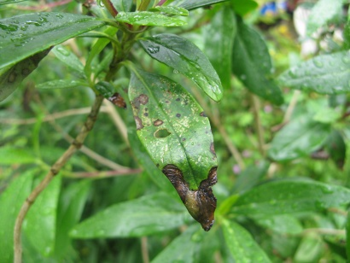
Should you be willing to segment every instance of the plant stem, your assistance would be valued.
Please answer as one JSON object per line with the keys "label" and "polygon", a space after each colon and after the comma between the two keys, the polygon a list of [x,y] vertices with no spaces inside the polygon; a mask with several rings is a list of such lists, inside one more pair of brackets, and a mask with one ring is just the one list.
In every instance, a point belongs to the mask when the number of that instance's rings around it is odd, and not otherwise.
{"label": "plant stem", "polygon": [[21,231],[23,221],[30,208],[35,201],[39,194],[44,190],[54,177],[58,174],[61,169],[76,151],[82,146],[85,139],[93,127],[95,123],[103,100],[103,96],[97,95],[94,103],[92,107],[89,115],[80,132],[70,146],[60,158],[52,165],[50,170],[43,180],[36,187],[31,193],[22,206],[20,211],[16,219],[14,231],[14,263],[21,263],[22,261]]}
{"label": "plant stem", "polygon": [[260,103],[259,99],[256,95],[252,94],[251,95],[253,106],[253,111],[255,122],[258,138],[258,147],[260,152],[263,157],[265,157],[266,153],[265,150],[264,131],[261,121],[260,114]]}
{"label": "plant stem", "polygon": [[118,11],[115,9],[113,5],[110,1],[111,0],[102,0],[102,2],[107,9],[110,14],[114,17],[118,15]]}

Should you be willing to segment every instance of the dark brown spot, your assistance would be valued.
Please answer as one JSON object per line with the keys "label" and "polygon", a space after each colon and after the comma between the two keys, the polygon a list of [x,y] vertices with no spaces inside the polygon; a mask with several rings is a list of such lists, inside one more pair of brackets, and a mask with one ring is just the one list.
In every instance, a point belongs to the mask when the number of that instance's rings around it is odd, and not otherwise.
{"label": "dark brown spot", "polygon": [[115,93],[110,97],[107,99],[112,102],[115,105],[121,108],[126,108],[127,106],[124,99],[123,98],[119,93]]}
{"label": "dark brown spot", "polygon": [[176,117],[180,118],[181,116],[182,115],[178,113],[177,112]]}
{"label": "dark brown spot", "polygon": [[186,138],[183,138],[182,141],[186,141]]}
{"label": "dark brown spot", "polygon": [[138,116],[134,116],[135,121],[137,130],[139,130],[143,128],[144,127],[142,123],[142,121]]}
{"label": "dark brown spot", "polygon": [[207,117],[207,116],[203,110],[200,114],[201,117]]}
{"label": "dark brown spot", "polygon": [[154,126],[159,126],[163,124],[163,121],[159,119],[158,119],[153,122]]}
{"label": "dark brown spot", "polygon": [[144,117],[145,115],[147,118],[148,114],[149,113],[144,113]]}
{"label": "dark brown spot", "polygon": [[214,144],[213,141],[210,145],[210,151],[216,158],[216,153],[214,148]]}
{"label": "dark brown spot", "polygon": [[139,100],[140,104],[144,105],[148,103],[148,96],[144,94],[141,94],[138,98],[138,102]]}

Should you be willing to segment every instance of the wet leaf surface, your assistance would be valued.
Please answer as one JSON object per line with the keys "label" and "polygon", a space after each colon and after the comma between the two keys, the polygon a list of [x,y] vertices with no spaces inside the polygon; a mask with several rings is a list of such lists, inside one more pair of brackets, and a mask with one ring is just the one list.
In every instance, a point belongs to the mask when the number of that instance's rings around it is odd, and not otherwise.
{"label": "wet leaf surface", "polygon": [[293,180],[289,179],[285,179],[283,180],[277,180],[266,183],[254,188],[248,192],[239,197],[237,201],[232,208],[232,212],[242,215],[262,216],[287,214],[291,213],[302,212],[321,211],[330,207],[335,207],[347,204],[350,202],[350,190],[343,187],[330,185],[316,182],[315,181],[298,179]]}
{"label": "wet leaf surface", "polygon": [[306,91],[312,91],[323,94],[336,94],[345,93],[350,91],[350,51],[343,51],[331,54],[318,56],[291,68],[279,76],[278,81],[280,84],[294,89],[298,89]]}
{"label": "wet leaf surface", "polygon": [[49,48],[54,45],[64,42],[66,40],[96,28],[103,26],[105,22],[96,19],[88,16],[54,12],[45,12],[41,13],[34,13],[16,16],[0,20],[0,68],[6,67],[14,64],[32,55]]}
{"label": "wet leaf surface", "polygon": [[150,11],[157,12],[161,12],[168,15],[186,16],[190,15],[189,14],[189,12],[185,9],[180,7],[170,6],[155,6],[155,7],[150,9]]}
{"label": "wet leaf surface", "polygon": [[219,77],[208,59],[199,48],[189,41],[184,38],[171,34],[160,34],[140,41],[144,49],[150,56],[159,61],[174,69],[174,73],[182,73],[193,81],[211,98],[216,101],[218,101],[223,97],[221,82]]}
{"label": "wet leaf surface", "polygon": [[132,25],[155,26],[171,27],[182,26],[187,24],[187,21],[186,21],[181,18],[175,17],[171,17],[158,13],[157,13],[145,11],[141,12],[120,12],[116,17],[116,21],[127,23]]}
{"label": "wet leaf surface", "polygon": [[117,204],[107,208],[95,215],[75,226],[70,233],[71,237],[76,238],[81,238],[85,239],[90,238],[121,237],[140,237],[163,232],[171,230],[185,224],[190,218],[180,204],[168,195],[164,193],[158,193],[156,194],[144,196],[138,199]]}
{"label": "wet leaf surface", "polygon": [[208,118],[204,116],[202,109],[194,100],[180,85],[165,77],[137,70],[133,73],[129,88],[129,98],[132,105],[138,136],[156,165],[168,178],[176,189],[185,205],[193,217],[207,228],[213,223],[213,214],[216,204],[216,200],[211,191],[211,186],[216,183],[216,174],[217,160],[213,144],[213,139]]}
{"label": "wet leaf surface", "polygon": [[202,7],[227,1],[228,0],[175,0],[175,1],[171,3],[171,5],[178,6],[184,8],[188,10],[192,10],[197,8]]}
{"label": "wet leaf surface", "polygon": [[269,77],[272,73],[272,62],[265,42],[258,32],[243,23],[242,21],[238,20],[237,23],[237,32],[233,47],[232,60],[232,71],[239,79],[249,90],[257,95],[278,105],[283,103],[283,99],[282,94],[279,88]]}

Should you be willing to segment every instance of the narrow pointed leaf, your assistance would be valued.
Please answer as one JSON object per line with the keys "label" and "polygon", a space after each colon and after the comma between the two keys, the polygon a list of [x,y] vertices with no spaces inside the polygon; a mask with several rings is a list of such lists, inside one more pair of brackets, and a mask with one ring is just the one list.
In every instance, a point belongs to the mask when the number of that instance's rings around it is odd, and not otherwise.
{"label": "narrow pointed leaf", "polygon": [[304,157],[308,155],[322,146],[325,142],[330,132],[330,125],[314,121],[313,121],[311,117],[306,115],[293,120],[285,126],[276,135],[273,139],[268,153],[271,158],[277,161],[285,161],[292,160],[297,158]]}
{"label": "narrow pointed leaf", "polygon": [[337,94],[350,92],[350,51],[344,51],[331,54],[318,56],[291,68],[279,76],[278,81],[280,84],[294,89],[298,89],[306,91],[312,91],[323,94]]}
{"label": "narrow pointed leaf", "polygon": [[0,262],[13,262],[13,231],[15,223],[16,218],[23,203],[28,196],[31,190],[33,175],[33,170],[25,172],[12,181],[6,189],[0,196],[0,224],[1,228],[0,233]]}
{"label": "narrow pointed leaf", "polygon": [[231,211],[240,215],[263,216],[274,215],[291,214],[301,212],[319,211],[331,207],[336,207],[350,203],[350,190],[346,188],[338,186],[334,186],[309,180],[285,179],[283,180],[277,180],[267,183],[261,185],[252,189],[241,196],[234,205]]}
{"label": "narrow pointed leaf", "polygon": [[211,22],[205,31],[205,48],[204,50],[209,59],[219,76],[221,80],[222,85],[227,91],[230,87],[231,79],[231,62],[233,42],[236,32],[237,27],[236,24],[236,20],[232,9],[227,7],[228,6],[223,6],[220,10],[215,13],[214,17],[212,17]]}
{"label": "narrow pointed leaf", "polygon": [[82,239],[93,238],[120,237],[140,237],[171,230],[184,224],[188,218],[182,206],[168,195],[164,193],[155,194],[144,196],[138,199],[114,205],[104,210],[90,218],[82,222],[73,228],[70,234],[74,238],[84,238]]}
{"label": "narrow pointed leaf", "polygon": [[197,46],[184,38],[171,34],[160,34],[140,41],[143,47],[148,54],[155,59],[163,63],[177,71],[180,72],[188,77],[193,81],[211,98],[216,101],[218,101],[223,97],[221,82],[219,77],[208,59]]}
{"label": "narrow pointed leaf", "polygon": [[[213,144],[213,139],[209,121],[198,104],[180,85],[165,77],[144,72],[140,70],[135,70],[130,81],[129,96],[132,106],[137,129],[137,134],[150,155],[154,162],[170,180],[178,192],[185,205],[193,217],[208,228],[213,222],[213,215],[216,205],[216,200],[210,188],[216,181],[216,174],[217,160]],[[196,199],[203,194],[206,196],[200,201]]]}
{"label": "narrow pointed leaf", "polygon": [[36,87],[38,89],[64,89],[69,88],[84,87],[88,87],[89,85],[89,84],[83,81],[69,80],[64,80],[60,79],[58,80],[54,80],[38,84]]}
{"label": "narrow pointed leaf", "polygon": [[23,228],[27,238],[36,249],[36,250],[40,252],[42,256],[47,256],[51,254],[54,250],[56,230],[56,219],[58,200],[60,191],[61,181],[61,176],[56,176],[52,182],[50,183],[38,197],[28,213],[25,223]]}
{"label": "narrow pointed leaf", "polygon": [[231,0],[235,13],[240,15],[243,16],[253,10],[257,8],[259,5],[256,1],[250,0]]}
{"label": "narrow pointed leaf", "polygon": [[72,69],[80,73],[83,73],[84,71],[84,66],[76,55],[65,47],[61,45],[60,45],[53,47],[52,51],[59,60],[61,61],[71,69]]}
{"label": "narrow pointed leaf", "polygon": [[30,73],[36,69],[39,63],[47,54],[49,50],[44,51],[36,54],[20,62],[13,66],[2,74],[1,73],[0,80],[0,101],[5,99],[15,91],[20,84]]}
{"label": "narrow pointed leaf", "polygon": [[249,262],[257,262],[266,263],[271,262],[265,253],[254,240],[250,233],[241,226],[234,222],[233,221],[223,220],[223,225],[222,223],[224,235],[228,248],[236,262],[242,263]]}
{"label": "narrow pointed leaf", "polygon": [[111,1],[115,8],[118,12],[129,12],[132,6],[133,2],[132,0],[111,0]]}
{"label": "narrow pointed leaf", "polygon": [[176,17],[171,17],[158,13],[157,13],[145,11],[141,12],[120,12],[116,17],[116,21],[127,23],[132,25],[155,26],[171,27],[182,26],[187,24],[187,21],[183,20],[182,18]]}
{"label": "narrow pointed leaf", "polygon": [[188,16],[189,14],[189,12],[185,9],[180,7],[170,6],[155,6],[155,7],[150,9],[150,11],[155,12],[161,12],[168,15],[184,16]]}
{"label": "narrow pointed leaf", "polygon": [[46,12],[44,13],[34,13],[17,16],[0,20],[0,54],[0,68],[6,67],[14,64],[32,55],[49,48],[54,45],[64,42],[66,40],[96,28],[103,26],[105,22],[96,19],[88,16],[54,12]]}
{"label": "narrow pointed leaf", "polygon": [[224,2],[229,0],[176,0],[170,5],[178,6],[184,8],[188,10],[192,10],[197,8],[206,6],[223,2]]}
{"label": "narrow pointed leaf", "polygon": [[232,64],[232,71],[249,90],[257,95],[278,105],[283,103],[283,99],[282,94],[279,88],[275,83],[268,79],[272,72],[272,64],[265,41],[261,37],[256,31],[246,25],[242,21],[238,21],[237,26],[237,33],[233,47]]}

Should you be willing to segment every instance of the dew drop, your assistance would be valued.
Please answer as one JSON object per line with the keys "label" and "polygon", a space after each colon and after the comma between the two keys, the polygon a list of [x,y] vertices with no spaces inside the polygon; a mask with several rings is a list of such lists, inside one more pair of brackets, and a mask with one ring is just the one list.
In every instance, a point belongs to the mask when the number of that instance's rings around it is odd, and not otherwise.
{"label": "dew drop", "polygon": [[316,67],[321,68],[324,66],[323,62],[320,61],[315,59],[313,62]]}

